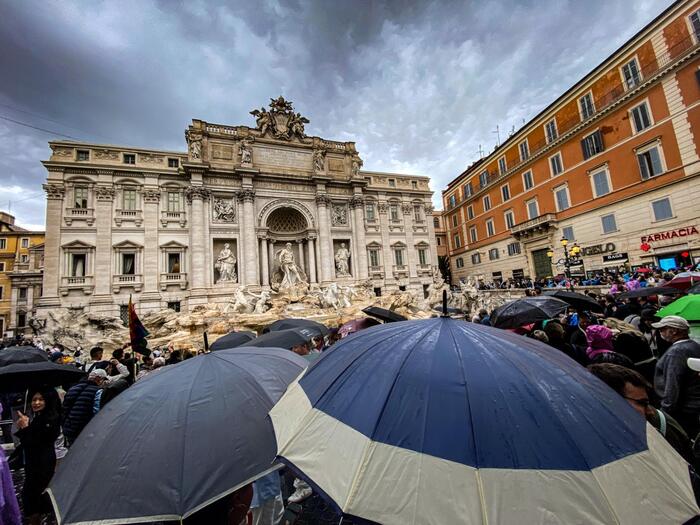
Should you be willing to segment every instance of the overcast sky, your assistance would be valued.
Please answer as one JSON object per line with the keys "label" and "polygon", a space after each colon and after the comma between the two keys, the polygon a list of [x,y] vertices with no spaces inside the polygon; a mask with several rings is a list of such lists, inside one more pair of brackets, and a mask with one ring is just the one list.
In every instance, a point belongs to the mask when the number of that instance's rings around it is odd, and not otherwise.
{"label": "overcast sky", "polygon": [[222,2],[206,1],[55,1],[0,0],[0,210],[11,208],[21,226],[43,228],[45,201],[41,185],[47,175],[40,161],[49,158],[48,141],[61,136],[17,124],[9,119],[81,140],[185,151],[184,131],[192,118],[233,125],[255,125],[249,112],[281,94],[311,121],[306,133],[331,139],[356,141],[366,169],[431,176],[435,204],[440,207],[440,190],[479,156],[479,146],[489,152],[496,144],[495,128],[499,125],[501,141],[540,111],[672,3],[668,0],[372,1],[295,0]]}

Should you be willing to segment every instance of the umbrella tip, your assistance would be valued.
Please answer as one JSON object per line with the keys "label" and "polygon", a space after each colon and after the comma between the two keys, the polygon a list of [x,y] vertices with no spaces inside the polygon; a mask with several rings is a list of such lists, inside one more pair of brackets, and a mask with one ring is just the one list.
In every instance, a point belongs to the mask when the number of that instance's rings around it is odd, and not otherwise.
{"label": "umbrella tip", "polygon": [[442,314],[443,318],[448,316],[447,311],[447,290],[443,289],[442,300]]}

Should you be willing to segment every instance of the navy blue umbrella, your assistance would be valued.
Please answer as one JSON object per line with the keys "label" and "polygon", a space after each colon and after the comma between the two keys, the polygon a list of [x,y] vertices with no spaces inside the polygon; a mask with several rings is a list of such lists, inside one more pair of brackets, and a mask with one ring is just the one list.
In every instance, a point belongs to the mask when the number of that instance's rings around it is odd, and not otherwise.
{"label": "navy blue umbrella", "polygon": [[285,319],[280,319],[272,323],[263,329],[263,334],[270,332],[285,330],[295,328],[304,328],[314,330],[319,334],[316,335],[326,336],[330,333],[327,327],[321,323],[309,319],[291,318],[287,318]]}
{"label": "navy blue umbrella", "polygon": [[267,414],[290,382],[296,378],[307,365],[307,361],[289,351],[271,348],[242,348],[214,352],[154,371],[115,398],[90,421],[61,462],[49,490],[60,524],[95,523],[134,523],[183,519],[200,509],[245,485],[275,467],[276,446],[273,429]]}
{"label": "navy blue umbrella", "polygon": [[222,336],[209,346],[210,351],[215,351],[233,348],[240,346],[256,338],[256,334],[251,331],[234,331]]}
{"label": "navy blue umbrella", "polygon": [[668,444],[621,396],[559,351],[537,341],[493,328],[443,317],[370,327],[335,344],[291,386],[270,413],[276,432],[279,457],[345,514],[388,525],[474,523],[583,523],[590,524],[629,523],[683,523],[700,513],[693,495],[687,465]]}

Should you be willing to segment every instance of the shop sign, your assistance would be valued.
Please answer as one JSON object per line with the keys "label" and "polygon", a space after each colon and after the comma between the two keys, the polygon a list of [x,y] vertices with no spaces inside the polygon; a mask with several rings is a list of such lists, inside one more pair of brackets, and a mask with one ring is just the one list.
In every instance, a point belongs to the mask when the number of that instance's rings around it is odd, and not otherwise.
{"label": "shop sign", "polygon": [[647,235],[641,237],[641,242],[646,243],[683,237],[700,234],[695,226],[688,226],[680,228]]}
{"label": "shop sign", "polygon": [[584,247],[581,250],[582,255],[586,256],[597,255],[615,251],[616,247],[614,243],[605,243],[607,244],[602,244]]}
{"label": "shop sign", "polygon": [[627,262],[628,260],[628,253],[624,252],[626,253],[619,253],[608,255],[603,255],[602,259],[604,263],[609,262]]}
{"label": "shop sign", "polygon": [[514,269],[512,272],[513,278],[523,278],[524,276],[524,270],[522,269]]}

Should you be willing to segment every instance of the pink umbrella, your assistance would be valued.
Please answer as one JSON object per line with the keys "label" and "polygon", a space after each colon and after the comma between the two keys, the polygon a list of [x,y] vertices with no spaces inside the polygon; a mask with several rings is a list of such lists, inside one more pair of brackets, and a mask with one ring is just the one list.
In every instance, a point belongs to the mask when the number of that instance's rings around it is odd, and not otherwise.
{"label": "pink umbrella", "polygon": [[340,327],[338,331],[341,339],[346,337],[351,334],[357,332],[366,328],[380,324],[376,319],[370,318],[359,318],[347,322]]}

